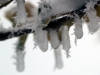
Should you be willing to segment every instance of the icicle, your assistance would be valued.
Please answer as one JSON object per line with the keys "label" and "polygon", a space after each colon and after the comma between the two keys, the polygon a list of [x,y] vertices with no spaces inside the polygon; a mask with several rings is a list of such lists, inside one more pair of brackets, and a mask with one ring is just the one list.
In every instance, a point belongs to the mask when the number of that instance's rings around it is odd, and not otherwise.
{"label": "icicle", "polygon": [[55,30],[50,30],[50,41],[52,48],[57,49],[58,48],[60,44],[60,40],[59,40],[57,31]]}
{"label": "icicle", "polygon": [[75,33],[74,31],[76,39],[81,39],[83,35],[82,22],[82,20],[78,18],[76,18],[74,23],[75,25],[75,30],[74,28]]}
{"label": "icicle", "polygon": [[62,46],[65,51],[66,53],[67,51],[67,57],[70,57],[69,52],[70,46],[71,48],[70,43],[70,39],[68,31],[68,27],[67,26],[63,26],[61,27],[62,39]]}
{"label": "icicle", "polygon": [[26,38],[25,36],[21,36],[18,40],[16,44],[15,43],[16,47],[16,56],[13,56],[14,59],[16,59],[16,64],[14,64],[18,67],[16,67],[18,72],[22,72],[23,71],[25,66],[24,65],[24,58],[25,56],[24,45]]}
{"label": "icicle", "polygon": [[40,48],[43,52],[47,51],[48,47],[47,32],[47,31],[42,30],[42,27],[37,27],[36,31],[34,32],[36,33],[35,37],[36,41]]}
{"label": "icicle", "polygon": [[97,15],[96,17],[96,10],[91,10],[87,12],[87,15],[89,19],[89,22],[87,23],[89,30],[90,33],[94,33],[95,32],[99,29],[100,25],[99,24],[100,19]]}
{"label": "icicle", "polygon": [[25,67],[24,64],[24,60],[25,52],[20,50],[17,50],[16,52],[16,56],[17,64],[16,62],[17,70],[17,71],[22,72],[23,71]]}
{"label": "icicle", "polygon": [[24,0],[16,0],[17,3],[17,7],[18,11],[17,9],[18,12],[16,17],[15,17],[17,24],[17,25],[24,24],[26,21],[27,16],[24,3]]}
{"label": "icicle", "polygon": [[55,67],[59,69],[61,69],[63,66],[62,58],[61,54],[61,50],[59,46],[57,49],[54,49],[55,61]]}

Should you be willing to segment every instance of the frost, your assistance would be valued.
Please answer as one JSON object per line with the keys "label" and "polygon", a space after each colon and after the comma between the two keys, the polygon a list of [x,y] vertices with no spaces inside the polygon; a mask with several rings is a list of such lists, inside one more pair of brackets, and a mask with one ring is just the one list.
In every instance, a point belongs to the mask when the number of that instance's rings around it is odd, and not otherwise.
{"label": "frost", "polygon": [[67,57],[71,56],[69,54],[69,50],[71,46],[70,45],[70,40],[68,28],[67,26],[63,26],[61,27],[62,39],[62,46],[66,53],[67,53]]}
{"label": "frost", "polygon": [[86,5],[86,9],[83,11],[91,11],[89,10],[94,9],[94,7],[97,2],[98,1],[100,0],[87,0]]}
{"label": "frost", "polygon": [[57,31],[55,30],[50,30],[50,42],[53,49],[57,49],[58,48],[60,44],[60,40],[59,40]]}
{"label": "frost", "polygon": [[52,10],[51,6],[44,0],[39,3],[38,14],[40,18],[41,16],[42,22],[43,24],[45,20],[51,16]]}
{"label": "frost", "polygon": [[100,18],[97,16],[96,15],[96,10],[92,10],[90,11],[87,12],[88,19],[89,17],[89,22],[87,23],[89,30],[90,33],[92,33],[96,32],[99,28],[100,27],[99,22]]}
{"label": "frost", "polygon": [[88,2],[87,0],[86,9],[84,11],[86,12],[89,20],[90,21],[86,24],[88,24],[89,32],[92,33],[96,32],[99,28],[100,27],[98,21],[99,23],[99,19],[100,19],[96,14],[96,9],[95,11],[94,7],[97,2],[98,1],[100,0],[89,0]]}
{"label": "frost", "polygon": [[59,46],[57,49],[54,49],[55,61],[56,64],[55,65],[56,68],[61,69],[63,66],[62,58],[61,54],[61,50]]}
{"label": "frost", "polygon": [[43,52],[47,51],[48,47],[48,42],[47,35],[47,31],[43,30],[42,31],[42,27],[37,27],[37,29],[35,31],[35,36],[36,42],[39,46],[40,48]]}
{"label": "frost", "polygon": [[75,32],[74,31],[76,39],[81,39],[83,35],[82,22],[82,20],[78,18],[76,18],[74,22],[75,26],[74,30]]}

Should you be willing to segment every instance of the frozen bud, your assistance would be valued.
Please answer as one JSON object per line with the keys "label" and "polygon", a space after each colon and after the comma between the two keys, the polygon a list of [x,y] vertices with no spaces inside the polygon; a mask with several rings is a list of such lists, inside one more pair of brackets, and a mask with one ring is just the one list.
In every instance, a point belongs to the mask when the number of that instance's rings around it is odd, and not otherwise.
{"label": "frozen bud", "polygon": [[99,29],[100,25],[99,24],[100,19],[97,15],[96,17],[96,10],[92,10],[90,11],[87,12],[88,19],[89,17],[89,22],[87,23],[89,30],[90,33],[94,33],[95,32]]}
{"label": "frozen bud", "polygon": [[60,42],[57,31],[55,30],[50,30],[50,41],[52,48],[57,49],[59,47],[60,43]]}
{"label": "frozen bud", "polygon": [[42,31],[42,27],[37,27],[37,29],[35,31],[35,36],[36,42],[39,46],[40,48],[43,52],[47,51],[48,47],[48,42],[47,35],[47,31],[43,30]]}
{"label": "frozen bud", "polygon": [[75,32],[74,31],[76,39],[81,39],[83,35],[82,22],[82,21],[83,20],[76,18],[74,22],[75,26],[74,30]]}

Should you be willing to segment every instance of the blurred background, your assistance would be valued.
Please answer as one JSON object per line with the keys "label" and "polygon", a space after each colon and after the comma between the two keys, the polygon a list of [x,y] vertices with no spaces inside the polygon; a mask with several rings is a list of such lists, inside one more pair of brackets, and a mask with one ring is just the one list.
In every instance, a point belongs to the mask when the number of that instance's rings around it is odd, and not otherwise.
{"label": "blurred background", "polygon": [[[67,59],[65,52],[62,50],[63,68],[59,69],[56,69],[55,66],[55,61],[53,49],[51,48],[50,44],[47,52],[42,52],[37,45],[35,48],[34,42],[34,38],[33,34],[29,34],[26,39],[26,41],[22,42],[24,47],[25,55],[25,68],[23,72],[18,72],[16,69],[16,64],[15,66],[16,60],[14,58],[16,52],[16,48],[18,41],[21,38],[15,38],[4,41],[0,41],[0,75],[100,75],[100,41],[100,30],[93,34],[89,34],[89,32],[86,24],[84,22],[83,27],[83,31],[84,33],[83,38],[77,41],[77,45],[76,46],[74,40],[75,38],[73,34],[72,36],[73,32],[73,27],[74,29],[73,25],[70,30],[70,34],[71,46],[70,53],[71,57]],[[5,12],[7,12],[7,10],[11,9],[11,8],[13,4],[12,2],[10,5],[5,8],[1,9],[0,12],[0,19],[2,23],[2,27],[7,28],[11,28],[13,26],[10,20],[6,19],[5,16]],[[36,4],[38,0],[33,0],[35,1],[29,0],[27,0],[34,4]]]}

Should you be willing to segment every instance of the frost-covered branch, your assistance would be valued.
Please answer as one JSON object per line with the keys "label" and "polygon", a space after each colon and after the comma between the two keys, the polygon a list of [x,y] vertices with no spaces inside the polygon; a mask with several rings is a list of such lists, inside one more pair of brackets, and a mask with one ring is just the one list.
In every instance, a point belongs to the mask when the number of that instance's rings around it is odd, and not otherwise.
{"label": "frost-covered branch", "polygon": [[[56,18],[51,20],[47,26],[42,29],[44,30],[55,29],[59,29],[61,26],[63,22],[71,20],[71,21],[74,20],[76,13],[80,18],[83,17],[84,14],[85,16],[86,12],[87,11],[83,11],[86,9],[86,5],[84,4],[81,8],[71,12],[66,16],[64,16],[60,18]],[[18,28],[16,31],[16,28],[11,29],[13,30],[9,29],[9,30],[4,29],[2,31],[0,28],[0,41],[1,41],[11,38],[21,36],[26,34],[33,33],[37,26],[33,29],[33,27],[27,28]],[[98,2],[97,3],[96,5],[95,3],[95,9],[97,5],[98,7],[98,5],[97,4],[99,4],[100,4],[100,0],[98,0]],[[54,18],[54,16],[51,16],[51,18]],[[68,16],[69,15],[71,16]]]}
{"label": "frost-covered branch", "polygon": [[6,29],[0,30],[0,41],[1,41],[15,37],[18,37],[26,34],[33,33],[35,31],[31,28],[25,28],[27,29],[23,28],[25,29],[19,28],[17,31],[14,27],[12,30],[8,30]]}
{"label": "frost-covered branch", "polygon": [[[20,27],[22,28],[19,28],[15,29],[17,28],[10,29],[6,30],[8,29],[0,29],[0,41],[1,41],[15,37],[17,37],[31,33],[33,33],[36,28],[32,27],[27,28],[26,26],[26,28]],[[72,18],[65,16],[67,17],[63,17],[55,20],[56,21],[52,20],[45,28],[44,26],[43,30],[56,29],[60,27],[61,26],[60,23],[64,23],[63,22],[68,20],[71,19],[72,19]],[[57,25],[59,26],[56,26]],[[33,30],[33,28],[34,28],[34,29]]]}

